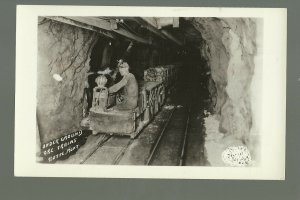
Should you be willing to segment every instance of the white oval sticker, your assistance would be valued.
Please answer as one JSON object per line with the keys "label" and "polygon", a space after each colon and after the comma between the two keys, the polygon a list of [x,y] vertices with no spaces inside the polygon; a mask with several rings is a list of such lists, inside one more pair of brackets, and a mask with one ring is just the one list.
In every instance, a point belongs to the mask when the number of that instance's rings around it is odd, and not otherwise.
{"label": "white oval sticker", "polygon": [[234,147],[229,147],[225,149],[222,153],[222,159],[225,164],[230,166],[239,167],[243,167],[249,165],[249,164],[251,161],[251,156],[249,151],[247,147],[243,146],[232,146]]}

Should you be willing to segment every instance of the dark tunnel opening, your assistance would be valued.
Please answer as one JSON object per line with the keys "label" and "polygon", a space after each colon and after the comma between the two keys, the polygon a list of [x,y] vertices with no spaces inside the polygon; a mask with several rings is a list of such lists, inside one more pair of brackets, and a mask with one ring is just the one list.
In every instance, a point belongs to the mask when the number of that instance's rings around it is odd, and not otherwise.
{"label": "dark tunnel opening", "polygon": [[211,105],[206,103],[211,103],[210,95],[208,87],[210,78],[210,69],[207,64],[205,60],[196,52],[190,51],[183,57],[181,62],[183,63],[180,69],[179,73],[178,88],[178,92],[174,94],[173,98],[180,104],[188,105],[196,109],[203,109],[204,107],[211,110]]}

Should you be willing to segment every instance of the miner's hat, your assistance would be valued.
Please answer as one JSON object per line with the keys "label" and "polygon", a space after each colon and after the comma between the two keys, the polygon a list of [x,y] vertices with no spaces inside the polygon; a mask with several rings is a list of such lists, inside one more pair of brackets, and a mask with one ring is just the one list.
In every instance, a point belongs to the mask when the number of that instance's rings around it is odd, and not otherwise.
{"label": "miner's hat", "polygon": [[119,66],[117,67],[122,68],[129,68],[129,66],[127,62],[123,62],[123,61],[117,65]]}

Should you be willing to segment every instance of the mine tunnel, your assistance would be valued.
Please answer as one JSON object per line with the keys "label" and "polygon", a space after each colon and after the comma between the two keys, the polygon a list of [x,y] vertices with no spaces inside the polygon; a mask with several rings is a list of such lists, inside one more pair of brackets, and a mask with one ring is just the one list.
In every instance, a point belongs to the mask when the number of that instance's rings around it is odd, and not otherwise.
{"label": "mine tunnel", "polygon": [[[223,166],[221,155],[228,145],[240,145],[247,146],[253,158],[256,153],[253,148],[258,142],[257,135],[252,131],[255,123],[251,101],[252,83],[256,70],[258,44],[259,20],[247,18],[230,18],[138,17],[82,17],[49,16],[38,18],[38,63],[37,104],[37,161],[51,163],[125,165],[209,166]],[[112,89],[124,83],[118,91]]]}

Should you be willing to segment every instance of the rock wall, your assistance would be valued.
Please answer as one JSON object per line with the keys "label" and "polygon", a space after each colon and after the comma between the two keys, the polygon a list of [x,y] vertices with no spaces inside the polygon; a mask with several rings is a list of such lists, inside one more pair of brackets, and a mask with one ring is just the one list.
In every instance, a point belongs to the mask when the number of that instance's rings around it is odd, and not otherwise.
{"label": "rock wall", "polygon": [[37,73],[38,77],[37,90],[37,119],[41,142],[43,143],[53,139],[80,129],[80,121],[82,118],[82,102],[84,83],[86,79],[86,73],[89,69],[90,54],[93,46],[100,37],[96,33],[76,27],[43,18],[39,18],[38,33],[38,62]]}
{"label": "rock wall", "polygon": [[216,87],[209,86],[212,94],[216,93],[217,97],[216,103],[214,110],[220,122],[219,129],[225,136],[229,136],[239,140],[246,144],[249,142],[250,134],[253,120],[250,93],[251,81],[253,77],[255,67],[261,66],[255,66],[254,59],[256,55],[257,47],[257,19],[243,18],[192,18],[191,21],[194,26],[201,34],[205,41],[201,53],[204,58],[206,58],[211,69],[211,77]]}

